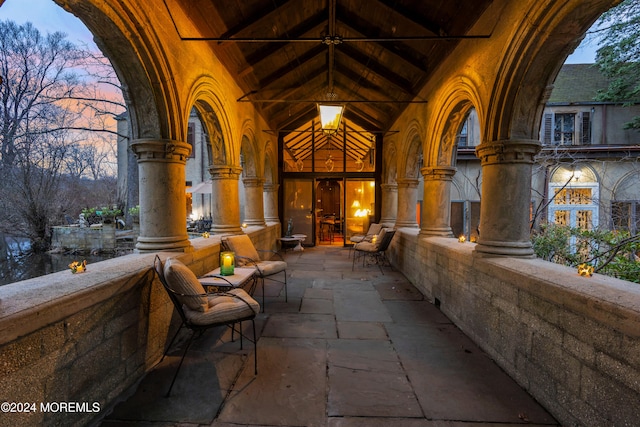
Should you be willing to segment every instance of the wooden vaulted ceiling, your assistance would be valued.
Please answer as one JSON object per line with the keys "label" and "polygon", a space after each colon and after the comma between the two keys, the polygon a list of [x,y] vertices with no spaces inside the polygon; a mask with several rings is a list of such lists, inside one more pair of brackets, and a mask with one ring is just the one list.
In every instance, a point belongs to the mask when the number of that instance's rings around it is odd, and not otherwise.
{"label": "wooden vaulted ceiling", "polygon": [[410,102],[427,102],[416,97],[435,69],[451,52],[461,39],[489,37],[485,34],[469,34],[469,30],[493,0],[195,0],[165,0],[165,5],[174,22],[176,30],[184,43],[208,43],[245,93],[238,102],[251,102],[258,108],[274,130],[291,130],[303,127],[318,116],[316,101],[342,101],[346,106],[344,118],[360,128],[375,132],[386,132]]}

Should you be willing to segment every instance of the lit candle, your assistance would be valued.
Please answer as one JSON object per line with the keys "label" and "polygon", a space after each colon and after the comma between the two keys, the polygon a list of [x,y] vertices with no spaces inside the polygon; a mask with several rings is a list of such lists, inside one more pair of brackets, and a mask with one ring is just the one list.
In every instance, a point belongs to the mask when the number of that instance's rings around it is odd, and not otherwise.
{"label": "lit candle", "polygon": [[225,255],[223,258],[223,265],[226,269],[227,268],[231,267],[231,256],[229,255]]}

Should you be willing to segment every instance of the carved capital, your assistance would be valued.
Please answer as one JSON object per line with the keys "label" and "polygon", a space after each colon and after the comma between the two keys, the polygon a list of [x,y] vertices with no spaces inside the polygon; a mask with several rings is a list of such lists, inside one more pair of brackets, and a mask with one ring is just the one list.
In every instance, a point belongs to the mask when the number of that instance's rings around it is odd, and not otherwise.
{"label": "carved capital", "polygon": [[265,183],[263,187],[263,191],[268,192],[277,192],[279,188],[279,184],[275,183]]}
{"label": "carved capital", "polygon": [[394,183],[390,184],[381,184],[380,186],[382,191],[391,193],[392,192],[396,192],[398,191],[398,187],[397,183]]}
{"label": "carved capital", "polygon": [[241,179],[245,187],[252,187],[256,188],[259,187],[263,187],[265,181],[263,178],[251,177],[246,177]]}
{"label": "carved capital", "polygon": [[456,172],[456,167],[440,166],[436,166],[434,167],[425,167],[421,169],[422,176],[423,176],[425,181],[451,181]]}
{"label": "carved capital", "polygon": [[417,188],[419,181],[418,179],[410,178],[402,178],[397,180],[397,187],[400,188]]}
{"label": "carved capital", "polygon": [[137,139],[132,142],[131,147],[139,162],[175,162],[185,164],[191,151],[191,146],[185,142],[173,140],[151,139]]}
{"label": "carved capital", "polygon": [[503,140],[499,141],[485,142],[476,148],[476,155],[481,161],[482,166],[494,164],[523,163],[533,164],[535,155],[541,150],[541,145],[539,141],[533,140]]}
{"label": "carved capital", "polygon": [[238,180],[242,172],[242,168],[233,166],[225,165],[213,165],[209,167],[209,171],[212,178],[212,180],[223,180],[233,179]]}

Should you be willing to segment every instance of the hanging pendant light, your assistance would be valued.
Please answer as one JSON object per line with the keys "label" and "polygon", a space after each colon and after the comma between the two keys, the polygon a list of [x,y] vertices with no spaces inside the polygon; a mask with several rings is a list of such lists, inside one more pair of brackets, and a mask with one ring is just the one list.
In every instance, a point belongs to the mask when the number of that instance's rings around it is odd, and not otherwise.
{"label": "hanging pendant light", "polygon": [[321,127],[324,133],[330,135],[337,132],[344,109],[344,105],[328,104],[318,104],[318,108],[320,117]]}

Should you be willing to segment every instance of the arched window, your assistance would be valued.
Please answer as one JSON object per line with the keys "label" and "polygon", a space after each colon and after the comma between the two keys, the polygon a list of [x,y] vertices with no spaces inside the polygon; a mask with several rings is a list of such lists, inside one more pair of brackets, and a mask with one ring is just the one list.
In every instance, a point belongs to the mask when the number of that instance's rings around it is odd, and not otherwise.
{"label": "arched window", "polygon": [[457,141],[458,147],[475,147],[480,144],[480,127],[477,113],[475,108],[471,108],[461,126],[457,136]]}
{"label": "arched window", "polygon": [[629,175],[618,184],[614,192],[614,199],[611,203],[612,219],[612,228],[617,229],[627,230],[634,235],[640,231],[640,202],[637,187],[637,183],[640,177],[640,171],[633,174]]}
{"label": "arched window", "polygon": [[596,176],[590,168],[577,166],[560,166],[552,174],[549,186],[549,195],[552,199],[549,205],[549,221],[559,225],[564,225],[589,230],[598,226],[599,220],[598,210],[599,188]]}

